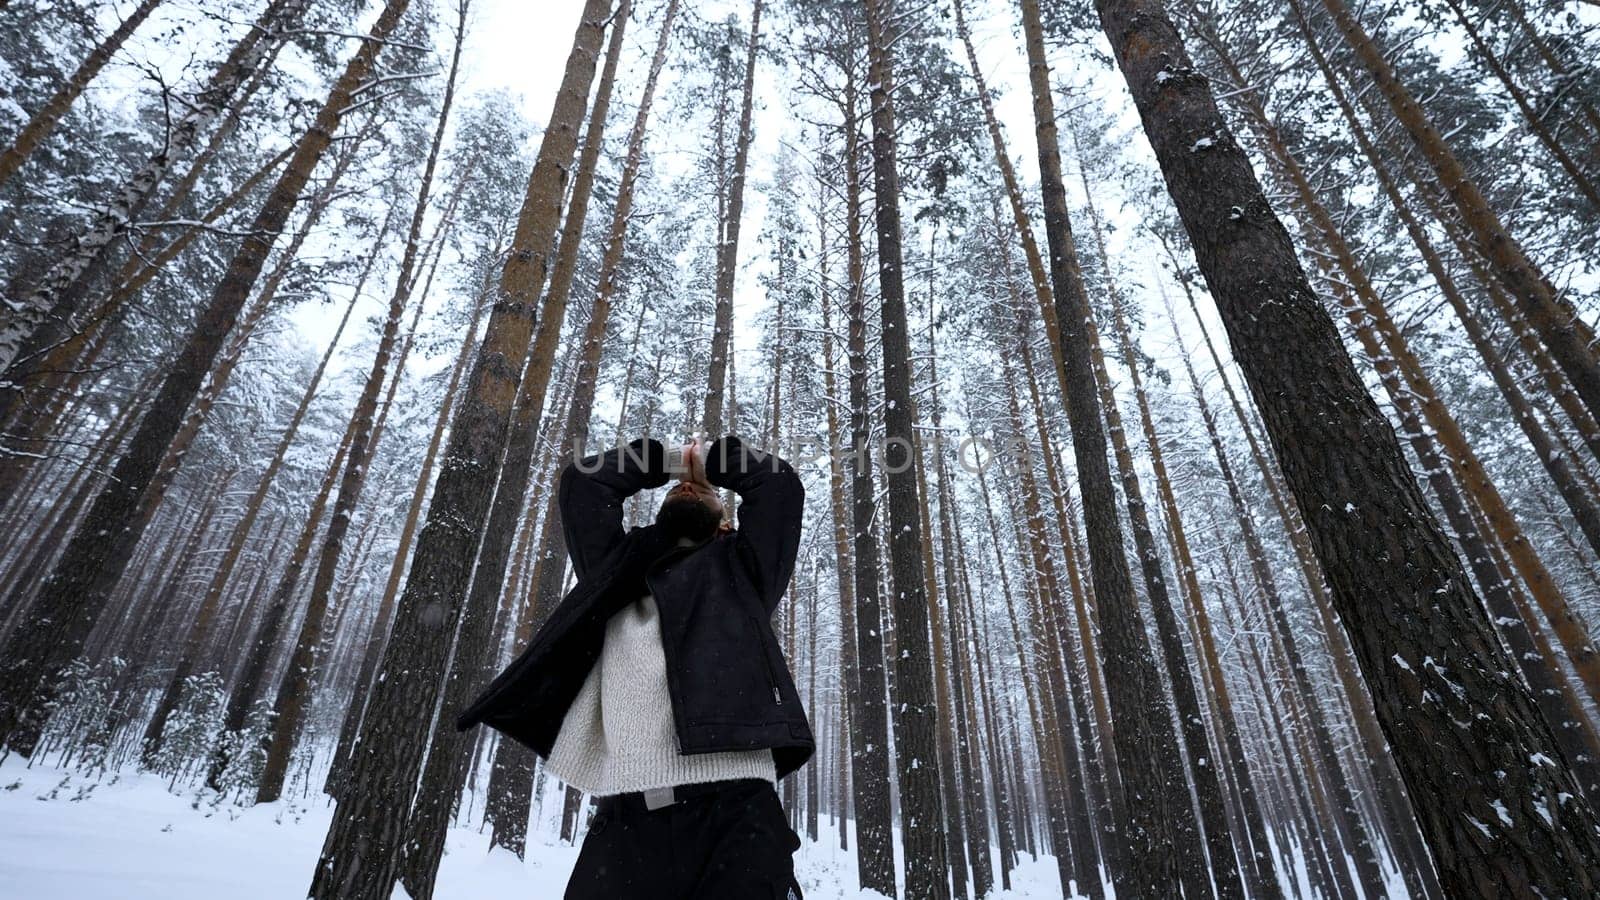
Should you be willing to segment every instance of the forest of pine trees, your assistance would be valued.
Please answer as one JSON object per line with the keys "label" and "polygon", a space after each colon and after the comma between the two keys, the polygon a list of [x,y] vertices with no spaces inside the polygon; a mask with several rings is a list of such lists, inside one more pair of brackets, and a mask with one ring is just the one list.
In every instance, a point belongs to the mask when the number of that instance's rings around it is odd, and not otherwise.
{"label": "forest of pine trees", "polygon": [[[517,861],[583,842],[594,799],[554,778],[526,746],[450,722],[531,639],[574,582],[554,489],[567,462],[629,440],[734,433],[793,462],[808,490],[799,563],[772,623],[818,740],[811,762],[779,783],[808,896],[832,898],[1575,898],[1600,896],[1600,8],[1594,0],[1131,0],[215,0],[0,0],[0,784],[13,791],[35,770],[83,787],[148,781],[226,823],[263,804],[307,837],[271,865],[316,899],[465,896],[441,867],[460,832]],[[626,505],[630,525],[653,522],[654,496]],[[528,59],[491,58],[523,39]]]}

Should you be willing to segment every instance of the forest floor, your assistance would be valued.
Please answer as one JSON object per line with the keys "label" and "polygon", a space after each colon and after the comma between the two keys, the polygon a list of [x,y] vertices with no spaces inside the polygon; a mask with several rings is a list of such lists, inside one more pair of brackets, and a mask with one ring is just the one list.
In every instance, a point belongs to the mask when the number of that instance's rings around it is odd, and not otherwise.
{"label": "forest floor", "polygon": [[[270,900],[303,896],[332,814],[324,802],[283,801],[248,808],[220,802],[214,793],[175,789],[158,776],[131,773],[98,777],[42,765],[31,768],[15,756],[0,764],[0,874],[0,897],[36,900],[79,900],[114,897],[122,900],[210,900],[220,897]],[[543,900],[560,896],[578,849],[531,834],[526,862],[504,851],[487,852],[488,838],[473,828],[451,828],[435,896],[440,900]],[[797,872],[807,900],[869,900],[881,896],[856,890],[855,855],[838,850],[836,830],[817,843],[806,842],[797,855]],[[989,895],[1007,900],[1042,900],[1061,896],[1053,858],[1027,859],[1013,874],[1014,890]]]}

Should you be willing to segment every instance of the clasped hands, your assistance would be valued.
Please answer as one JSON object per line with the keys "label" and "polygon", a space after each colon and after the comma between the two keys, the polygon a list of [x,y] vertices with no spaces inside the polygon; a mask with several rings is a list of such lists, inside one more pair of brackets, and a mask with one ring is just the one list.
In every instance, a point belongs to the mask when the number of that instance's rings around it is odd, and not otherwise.
{"label": "clasped hands", "polygon": [[708,487],[712,487],[706,476],[705,461],[709,446],[704,438],[697,434],[689,442],[670,448],[667,453],[667,472],[679,481]]}

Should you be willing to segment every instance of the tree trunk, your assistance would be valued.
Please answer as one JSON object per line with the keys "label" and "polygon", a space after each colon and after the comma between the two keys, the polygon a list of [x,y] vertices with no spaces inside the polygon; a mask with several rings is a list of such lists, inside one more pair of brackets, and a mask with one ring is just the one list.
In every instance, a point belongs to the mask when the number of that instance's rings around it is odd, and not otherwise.
{"label": "tree trunk", "polygon": [[[254,631],[224,708],[223,732],[236,732],[243,729],[260,692],[274,654],[278,648],[290,606],[295,596],[305,564],[309,558],[326,509],[336,487],[353,439],[357,420],[352,417],[326,470],[300,530],[288,561],[278,576],[275,587]],[[210,763],[207,780],[214,789],[221,789],[223,775],[232,762],[229,747],[219,744]],[[250,634],[248,626],[243,633]]]}
{"label": "tree trunk", "polygon": [[[1069,507],[1071,500],[1064,486],[1056,449],[1051,437],[1030,341],[1024,337],[1017,342],[1022,371],[1048,488],[1054,502],[1054,530],[1048,533],[1060,537],[1066,581],[1064,588],[1072,597],[1075,628],[1082,666],[1074,662],[1067,675],[1076,690],[1088,690],[1088,700],[1080,709],[1084,771],[1097,822],[1105,829],[1113,828],[1120,814],[1116,757],[1110,736],[1113,731],[1095,633],[1092,586],[1083,579],[1078,555],[1082,544]],[[1065,608],[1056,618],[1064,623],[1056,638],[1069,654],[1073,642],[1064,625]],[[1101,740],[1097,743],[1088,719],[1091,710]],[[1101,843],[1101,854],[1114,857],[1116,850]],[[1013,287],[1009,292],[1014,304],[1021,303]],[[1007,283],[1014,284],[1008,267]]]}
{"label": "tree trunk", "polygon": [[[1382,889],[1383,881],[1375,850],[1362,825],[1352,791],[1331,739],[1328,727],[1285,609],[1285,605],[1264,546],[1222,441],[1216,418],[1202,392],[1199,380],[1187,355],[1180,354],[1215,457],[1214,461],[1222,479],[1244,543],[1252,574],[1263,603],[1271,617],[1268,629],[1284,647],[1295,689],[1306,704],[1311,716],[1307,726],[1312,732],[1316,751],[1314,758],[1335,797],[1338,807],[1332,822],[1356,864],[1365,893]],[[1334,875],[1342,881],[1344,874],[1342,866]]]}
{"label": "tree trunk", "polygon": [[708,380],[701,426],[707,435],[718,436],[732,424],[723,422],[729,364],[733,349],[733,293],[737,272],[738,247],[743,207],[743,199],[752,129],[754,83],[764,0],[753,0],[740,118],[732,172],[728,183],[725,209],[719,210],[720,229],[716,256],[715,305],[713,330],[708,369]]}
{"label": "tree trunk", "polygon": [[529,186],[488,328],[454,422],[450,440],[410,571],[351,764],[350,791],[340,800],[309,893],[316,898],[387,898],[392,888],[399,852],[397,823],[406,815],[422,762],[466,588],[488,510],[533,326],[533,306],[543,279],[559,221],[563,182],[576,150],[576,140],[611,4],[605,0],[587,0]]}
{"label": "tree trunk", "polygon": [[[862,729],[855,727],[861,698],[857,643],[855,580],[851,541],[851,504],[847,501],[843,455],[843,435],[837,409],[848,401],[840,396],[836,373],[841,359],[835,355],[825,216],[819,199],[819,303],[822,320],[823,386],[829,469],[829,493],[832,529],[833,558],[839,595],[840,653],[838,680],[839,713],[837,807],[840,849],[849,852],[849,788],[853,766],[872,750]],[[860,260],[859,231],[846,236],[859,277]],[[856,180],[847,174],[848,197],[855,197]],[[867,860],[858,855],[858,870],[865,873]],[[859,286],[859,279],[852,281],[849,292],[853,298]],[[892,883],[893,861],[890,857],[887,866]],[[866,878],[859,879],[864,888]]]}
{"label": "tree trunk", "polygon": [[[997,705],[991,685],[990,664],[994,658],[986,620],[979,617],[969,577],[970,568],[958,517],[952,508],[952,528],[961,563],[959,571],[962,582],[963,613],[965,618],[967,638],[973,649],[973,667],[976,679],[967,679],[969,712],[975,728],[981,727],[994,799],[993,808],[998,843],[1001,890],[1011,891],[1011,871],[1017,863],[1016,836],[1012,825],[1015,798],[1005,776],[997,720]],[[974,804],[984,818],[987,806],[982,800],[983,779],[981,767],[974,765],[976,774]],[[987,827],[981,831],[987,859]],[[979,898],[986,896],[986,892],[975,892]]]}
{"label": "tree trunk", "polygon": [[326,180],[309,202],[306,216],[263,283],[260,290],[233,327],[231,336],[224,351],[209,373],[202,389],[191,403],[182,425],[168,445],[150,485],[146,490],[137,515],[148,518],[161,502],[215,404],[226,389],[256,330],[269,313],[275,310],[278,289],[290,272],[304,244],[330,206],[336,190],[371,130],[370,126],[343,148]]}
{"label": "tree trunk", "polygon": [[[1510,522],[1509,514],[1430,384],[1376,296],[1376,292],[1299,165],[1257,98],[1253,96],[1240,100],[1285,178],[1291,182],[1303,217],[1317,228],[1328,255],[1337,261],[1342,276],[1330,279],[1336,296],[1344,304],[1397,409],[1407,418],[1407,431],[1448,516],[1466,546],[1471,547],[1476,539],[1476,526],[1463,518],[1461,501],[1448,475],[1438,464],[1432,437],[1416,426],[1413,396],[1423,399],[1423,411],[1447,450],[1459,476],[1470,490],[1485,491],[1486,502],[1497,507],[1502,525]],[[1484,578],[1487,554],[1479,549],[1468,550],[1484,590],[1493,593],[1505,588],[1491,568]],[[1378,331],[1383,332],[1388,350],[1379,349],[1372,331],[1365,327],[1350,292],[1359,295]],[[1222,42],[1211,35],[1212,44],[1225,68],[1237,82],[1243,77]],[[1287,506],[1272,488],[1272,495],[1287,529],[1297,537],[1299,529]],[[1320,613],[1323,607],[1320,577],[1307,566],[1307,580]],[[1332,784],[1345,811],[1355,812],[1342,777]],[[1285,621],[1279,621],[1291,661],[1298,666],[1299,655]],[[1536,574],[1543,566],[1527,545],[1518,559]],[[1408,829],[1400,819],[1398,798],[1385,794],[1397,830]],[[1320,752],[1331,775],[1330,758],[1317,723],[1312,723]],[[1406,376],[1408,387],[1402,391],[1394,379],[1395,360]],[[1381,883],[1381,876],[1370,863],[1363,874],[1367,883]],[[1340,648],[1329,646],[1336,666],[1344,676]],[[1408,868],[1408,878],[1427,868],[1426,862],[1415,861]],[[1273,475],[1262,465],[1263,476],[1271,490]],[[1382,752],[1375,735],[1365,736],[1377,751]],[[1351,684],[1350,699],[1356,703],[1359,686]],[[1263,572],[1252,551],[1252,566]],[[1311,710],[1320,718],[1320,708],[1312,703]],[[1359,724],[1365,718],[1358,710],[1356,717]],[[1412,890],[1425,890],[1420,881]]]}
{"label": "tree trunk", "polygon": [[[490,845],[504,848],[520,855],[524,850],[529,804],[535,793],[534,778],[536,758],[531,750],[514,741],[501,740],[497,743],[492,763],[484,819],[493,826]],[[541,602],[539,585],[545,577],[558,577],[557,592],[564,583],[567,562],[562,551],[554,550],[554,532],[558,532],[555,491],[552,483],[535,502],[544,507],[537,539],[529,553],[532,573],[519,591],[521,602],[512,628],[511,643],[513,648],[526,646],[552,610]],[[576,389],[576,379],[563,374],[562,385],[544,422],[540,471],[550,473],[557,471],[564,418],[555,411],[567,408]],[[562,367],[575,377],[577,366],[570,353]],[[558,566],[561,570],[552,576],[545,575],[546,566]]]}
{"label": "tree trunk", "polygon": [[[1327,838],[1327,810],[1317,781],[1289,770],[1285,788],[1300,816],[1290,819],[1288,831],[1293,832],[1300,842],[1312,893],[1318,895],[1355,899],[1344,852]],[[1228,546],[1222,546],[1223,563],[1228,575],[1233,605],[1227,604],[1228,594],[1222,594],[1224,612],[1235,641],[1245,644],[1240,654],[1247,657],[1255,679],[1246,674],[1246,692],[1256,709],[1256,715],[1275,742],[1269,745],[1269,753],[1282,760],[1285,769],[1299,759],[1301,769],[1309,765],[1309,756],[1291,740],[1286,723],[1302,729],[1305,723],[1289,723],[1289,711],[1265,708],[1265,699],[1286,692],[1271,681],[1262,660],[1265,651],[1257,647],[1257,632],[1243,627],[1243,598]],[[1338,854],[1337,863],[1329,857]]]}
{"label": "tree trunk", "polygon": [[[1179,819],[1172,825],[1184,840],[1198,841],[1200,824],[1210,859],[1209,876],[1219,897],[1242,898],[1243,885],[1215,764],[1171,596],[1137,472],[1103,354],[1099,332],[1091,316],[1083,325],[1094,341],[1090,348],[1098,389],[1122,487],[1128,517],[1168,677],[1187,754],[1187,766],[1179,759],[1164,760],[1159,764],[1186,768],[1202,817],[1196,822],[1186,806],[1173,810]],[[1099,219],[1089,193],[1088,213],[1097,251],[1105,267],[1106,291],[1121,328],[1122,302],[1106,252]],[[1188,885],[1207,881],[1205,857],[1184,858],[1185,866],[1201,866],[1183,873]],[[1143,390],[1138,371],[1138,360],[1122,348],[1133,389],[1143,403]],[[1079,168],[1086,193],[1091,191],[1086,170]],[[1253,896],[1265,889],[1255,884]]]}
{"label": "tree trunk", "polygon": [[1221,738],[1218,742],[1239,798],[1239,815],[1243,822],[1249,845],[1237,848],[1241,856],[1248,854],[1252,864],[1244,868],[1251,897],[1279,898],[1283,896],[1266,827],[1266,818],[1241,740],[1233,706],[1180,511],[1165,461],[1165,455],[1139,372],[1139,352],[1132,338],[1120,293],[1112,291],[1113,320],[1125,365],[1128,369],[1140,411],[1141,422],[1172,549],[1181,594],[1185,597],[1196,635],[1195,650],[1202,663],[1202,685],[1208,684],[1215,699],[1217,726]]}
{"label": "tree trunk", "polygon": [[1251,112],[1275,160],[1294,190],[1300,206],[1315,227],[1324,246],[1339,268],[1341,280],[1333,289],[1357,325],[1364,314],[1383,344],[1367,348],[1375,360],[1390,359],[1405,379],[1407,391],[1417,398],[1419,409],[1465,489],[1479,503],[1495,533],[1546,616],[1576,671],[1592,695],[1600,696],[1600,657],[1586,628],[1571,609],[1539,555],[1522,530],[1418,360],[1379,299],[1374,288],[1324,206],[1317,197],[1302,167],[1258,106]]}
{"label": "tree trunk", "polygon": [[914,463],[918,492],[917,506],[922,539],[922,585],[927,602],[931,636],[934,685],[934,718],[938,731],[941,800],[946,816],[943,826],[947,858],[950,864],[952,896],[965,900],[968,880],[966,834],[962,796],[959,784],[963,755],[957,753],[956,714],[948,675],[952,675],[950,649],[948,580],[945,603],[941,604],[935,561],[931,515],[932,497],[927,484],[927,465],[921,436],[914,443]]}
{"label": "tree trunk", "polygon": [[[945,463],[935,329],[933,277],[934,263],[930,248],[930,269],[928,303],[928,378],[930,389],[930,418],[933,434],[934,474],[939,500],[939,543],[942,550],[945,605],[932,608],[935,641],[939,639],[941,610],[947,623],[949,690],[953,695],[954,752],[949,758],[952,781],[958,777],[962,790],[948,811],[953,819],[958,809],[964,816],[961,823],[972,874],[973,896],[982,899],[994,885],[987,822],[987,810],[978,763],[978,746],[971,733],[977,722],[969,714],[970,680],[959,613],[961,584],[958,566],[965,566],[956,550],[952,524],[954,502]],[[965,897],[964,878],[954,882],[962,887],[956,894]],[[932,497],[925,492],[924,506]],[[930,601],[937,595],[930,590]]]}
{"label": "tree trunk", "polygon": [[[1297,262],[1287,234],[1271,211],[1243,151],[1231,138],[1205,80],[1196,74],[1160,0],[1097,0],[1097,8],[1212,292],[1313,541],[1424,827],[1447,892],[1583,894],[1600,883],[1600,848],[1594,812],[1585,801],[1560,797],[1578,790],[1569,773],[1551,762],[1559,752],[1527,689],[1517,682],[1480,603],[1416,487],[1393,433],[1370,398]],[[1504,802],[1516,827],[1507,829],[1497,811]]]}
{"label": "tree trunk", "polygon": [[[5,605],[0,607],[0,640],[4,640],[17,617],[28,610],[40,574],[47,571],[79,520],[83,510],[103,487],[102,474],[121,449],[143,411],[138,401],[156,382],[152,372],[138,383],[128,405],[96,441],[71,480],[51,506],[60,508],[54,524],[46,531],[41,520],[34,526],[34,536],[23,552],[16,555],[4,586]],[[3,543],[8,546],[18,546],[9,535]],[[62,503],[58,497],[70,497],[69,501]]]}
{"label": "tree trunk", "polygon": [[[1063,543],[1067,572],[1078,614],[1078,625],[1086,672],[1101,734],[1108,738],[1099,748],[1106,761],[1105,777],[1091,772],[1091,786],[1101,821],[1109,825],[1114,818],[1106,780],[1115,781],[1115,763],[1109,739],[1111,728],[1096,647],[1090,633],[1091,627],[1074,549],[1077,545],[1067,508],[1067,496],[1062,486],[1057,454],[1052,451],[1039,404],[1039,393],[1028,346],[1022,345],[1024,367],[1028,374],[1037,427],[1057,523]],[[957,24],[979,92],[999,168],[1004,179],[1017,234],[1023,249],[1056,373],[1062,372],[1063,358],[1061,332],[1049,284],[1013,168],[999,132],[999,126],[975,57],[961,4],[957,4]],[[1092,739],[1085,733],[1085,757],[1092,769],[1097,767]],[[1009,258],[1004,263],[1009,276]]]}
{"label": "tree trunk", "polygon": [[[817,615],[819,587],[817,573],[814,569],[808,599],[807,648],[807,676],[808,688],[807,709],[817,710]],[[820,777],[825,755],[808,767],[805,776],[805,829],[808,840],[814,844],[819,840],[819,805],[821,797]]]}
{"label": "tree trunk", "polygon": [[[1556,449],[1496,350],[1471,311],[1383,163],[1316,42],[1309,24],[1296,6],[1301,33],[1373,170],[1444,296],[1448,300],[1525,433],[1594,549],[1600,551],[1593,532],[1585,525],[1593,508],[1588,493],[1575,482],[1568,457]],[[1486,587],[1486,600],[1538,700],[1592,804],[1600,802],[1595,786],[1600,782],[1600,746],[1587,714],[1582,712],[1557,661],[1532,651],[1535,638],[1545,651],[1549,649],[1537,621],[1520,628],[1510,600],[1513,590],[1502,581],[1498,590]],[[1468,550],[1475,556],[1483,550]]]}
{"label": "tree trunk", "polygon": [[[96,309],[94,317],[96,322],[108,316],[145,287],[197,238],[208,233],[205,227],[183,227],[178,236],[163,245],[149,238],[110,283],[112,287],[106,298]],[[294,149],[292,144],[264,161],[232,190],[209,207],[198,219],[198,226],[212,226],[225,214],[233,210],[289,158]],[[373,127],[370,121],[364,128]]]}
{"label": "tree trunk", "polygon": [[[1524,354],[1591,453],[1600,459],[1600,427],[1518,308],[1516,302],[1487,268],[1485,258],[1472,245],[1457,211],[1447,209],[1439,186],[1425,179],[1391,136],[1386,147],[1394,164],[1399,166],[1413,186],[1415,199],[1419,199],[1449,237],[1478,284],[1487,295]],[[1354,98],[1365,101],[1369,119],[1377,118],[1371,102],[1358,93]],[[1580,477],[1588,470],[1580,467]]]}
{"label": "tree trunk", "polygon": [[[1098,775],[1085,698],[1068,642],[1049,620],[1062,605],[1060,578],[1044,538],[1048,533],[1029,457],[1022,452],[1025,432],[1020,407],[1015,398],[1014,379],[1007,376],[1011,426],[1017,441],[1015,465],[1020,477],[1023,519],[1018,525],[1027,538],[1017,544],[1028,548],[1029,620],[1035,651],[1033,672],[1044,671],[1045,699],[1036,702],[1029,692],[1030,717],[1045,727],[1036,730],[1046,771],[1046,819],[1064,897],[1082,893],[1095,899],[1102,895],[1094,826],[1089,813],[1090,796],[1086,786]],[[977,475],[992,530],[994,526],[985,471],[987,460],[979,460]],[[1024,644],[1009,589],[1004,590],[1019,655]],[[1080,766],[1069,765],[1078,751],[1084,759]],[[1000,554],[997,535],[995,541],[997,560]]]}
{"label": "tree trunk", "polygon": [[873,525],[878,512],[872,465],[872,402],[868,379],[866,297],[859,147],[861,142],[855,113],[857,92],[853,68],[846,71],[844,137],[848,313],[847,357],[849,364],[851,519],[854,565],[856,679],[853,685],[851,777],[856,825],[858,875],[861,889],[898,897],[890,808],[889,731],[885,686],[888,675],[880,583],[881,557]]}
{"label": "tree trunk", "polygon": [[[1178,824],[1191,816],[1188,792],[1178,779],[1166,777],[1181,765],[1162,687],[1139,612],[1123,547],[1114,489],[1107,460],[1107,445],[1090,357],[1092,314],[1083,284],[1067,208],[1038,0],[1023,0],[1022,9],[1028,54],[1054,300],[1061,325],[1064,364],[1059,371],[1072,433],[1090,555],[1092,580],[1101,620],[1107,695],[1116,721],[1111,737],[1117,751],[1122,794],[1119,842],[1125,864],[1111,867],[1119,897],[1168,897],[1181,884],[1190,898],[1207,896],[1209,884],[1193,876],[1204,867],[1198,835]],[[1155,752],[1152,765],[1131,764]]]}
{"label": "tree trunk", "polygon": [[[194,158],[183,175],[166,194],[160,209],[155,212],[153,221],[164,222],[179,217],[194,204],[193,190],[219,154],[233,139],[247,106],[273,73],[275,64],[285,42],[274,42],[266,57],[246,83],[238,90],[222,119],[212,131],[205,146]],[[114,289],[127,284],[137,271],[147,267],[147,262],[159,248],[160,230],[150,230],[138,243],[137,250],[129,255],[107,284]],[[280,152],[284,160],[293,149],[291,145]],[[189,236],[195,233],[195,229],[186,227],[181,234]]]}
{"label": "tree trunk", "polygon": [[1594,552],[1600,553],[1600,509],[1582,485],[1578,484],[1571,458],[1557,449],[1550,436],[1536,417],[1505,361],[1466,302],[1422,226],[1410,208],[1353,109],[1339,81],[1322,52],[1298,2],[1294,6],[1302,35],[1343,115],[1387,197],[1435,281],[1491,375],[1539,459],[1554,482]]}
{"label": "tree trunk", "polygon": [[[146,766],[160,753],[163,728],[175,708],[184,682],[192,672],[199,654],[210,637],[222,597],[274,481],[297,435],[350,318],[361,297],[361,290],[381,248],[373,247],[343,315],[276,446],[274,453],[243,508],[243,513],[230,532],[228,540],[185,636],[177,663],[145,731],[143,750]],[[387,237],[387,227],[380,229],[380,246]]]}
{"label": "tree trunk", "polygon": [[[585,456],[605,335],[626,244],[626,236],[656,79],[650,76],[631,131],[622,176],[597,279],[597,291],[579,347],[574,390],[568,402],[563,429],[555,443],[556,451],[545,483],[555,484],[561,465]],[[565,583],[567,549],[559,522],[559,511],[553,490],[548,496],[530,617],[519,625],[516,646],[524,646],[560,601]],[[511,802],[511,809],[495,811],[492,844],[522,854],[526,835],[526,810],[532,781],[518,781],[511,796],[497,798],[497,803]],[[651,70],[657,77],[664,61],[677,4],[672,2],[664,17]],[[502,740],[500,753],[521,755],[523,751]],[[485,680],[494,673],[485,670],[474,677]],[[528,475],[521,474],[523,486]]]}
{"label": "tree trunk", "polygon": [[902,841],[905,849],[905,896],[910,900],[946,900],[950,895],[949,868],[941,826],[945,817],[940,788],[942,766],[953,761],[939,759],[935,679],[929,647],[929,609],[921,577],[923,548],[915,465],[915,413],[912,402],[909,340],[904,292],[893,88],[892,50],[888,20],[893,5],[882,0],[865,0],[869,37],[872,150],[879,271],[884,389],[885,470],[888,489],[888,520],[896,634],[894,713]]}
{"label": "tree trunk", "polygon": [[[495,675],[496,654],[492,652],[494,610],[499,600],[517,520],[523,512],[543,391],[533,395],[527,388],[534,381],[548,384],[551,359],[534,353],[525,374],[499,482],[444,690],[444,709],[462,709]],[[448,727],[435,730],[420,790],[406,825],[411,837],[402,866],[403,880],[412,897],[431,898],[451,808],[464,782],[472,740]],[[665,59],[678,6],[674,1],[666,9],[630,140],[617,202],[617,215],[606,260],[613,265],[601,275],[608,287],[623,240],[656,81]],[[589,129],[596,157],[630,3],[623,0],[614,17],[610,47]],[[588,197],[573,195],[558,254],[557,270],[574,271]],[[539,332],[559,329],[571,277],[563,284],[553,283]],[[580,169],[578,188],[589,190],[594,168],[589,145],[581,162],[590,162],[587,171]],[[591,314],[599,317],[601,336],[609,303],[597,299]],[[580,366],[580,385],[592,392],[593,381],[583,382]],[[543,365],[543,372],[531,371],[536,363]]]}
{"label": "tree trunk", "polygon": [[[1519,28],[1548,68],[1555,82],[1563,85],[1571,83],[1576,76],[1551,48],[1529,19],[1523,4],[1518,2],[1505,4],[1503,8],[1518,24]],[[1584,119],[1588,126],[1590,139],[1596,149],[1600,149],[1600,112],[1594,104],[1585,99],[1579,99],[1579,104]],[[1583,0],[1591,5],[1600,6],[1600,0]]]}
{"label": "tree trunk", "polygon": [[[436,460],[449,424],[462,378],[478,340],[478,328],[491,286],[490,274],[486,271],[473,302],[471,316],[444,390],[430,440],[423,455],[384,591],[363,654],[362,665],[356,677],[354,693],[346,710],[324,791],[337,799],[344,786],[349,757],[363,715],[375,672],[381,660],[405,568],[427,498]],[[496,248],[489,258],[498,258],[500,250]]]}
{"label": "tree trunk", "polygon": [[[1405,857],[1397,860],[1410,891],[1417,896],[1438,897],[1441,891],[1398,770],[1392,758],[1373,709],[1371,696],[1355,669],[1353,654],[1341,636],[1322,573],[1302,519],[1281,483],[1280,475],[1261,447],[1252,420],[1236,392],[1200,313],[1187,276],[1169,241],[1163,240],[1207,351],[1277,513],[1295,552],[1337,673],[1349,702],[1379,790],[1379,802],[1395,840],[1400,841]],[[1428,479],[1449,515],[1452,497],[1458,496],[1425,435],[1409,423],[1402,426],[1419,458],[1434,459],[1435,463],[1423,463]],[[1498,577],[1485,581],[1481,560],[1487,556],[1477,530],[1451,517],[1450,524],[1462,541],[1475,575],[1484,583],[1503,586],[1510,583]],[[1397,401],[1397,409],[1408,409],[1408,401]],[[1495,588],[1485,587],[1491,596]]]}

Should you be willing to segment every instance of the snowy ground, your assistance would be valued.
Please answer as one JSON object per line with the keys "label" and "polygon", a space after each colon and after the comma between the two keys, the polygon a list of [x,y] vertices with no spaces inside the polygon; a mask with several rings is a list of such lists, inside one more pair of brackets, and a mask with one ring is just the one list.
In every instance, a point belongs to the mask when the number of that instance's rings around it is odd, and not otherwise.
{"label": "snowy ground", "polygon": [[[294,898],[303,896],[332,812],[323,804],[276,803],[247,809],[196,799],[194,793],[172,793],[162,779],[133,773],[99,783],[78,774],[47,767],[28,768],[14,756],[0,765],[0,897],[34,900],[212,900],[216,898]],[[578,849],[542,843],[532,835],[526,863],[503,851],[486,853],[487,839],[472,829],[452,829],[436,892],[437,900],[542,900],[559,897]],[[878,896],[857,891],[854,856],[840,851],[825,835],[823,842],[803,846],[796,865],[807,900],[868,900]],[[1008,900],[1042,900],[1061,896],[1054,863],[1048,856],[1031,862],[1028,858],[1014,874],[1014,891],[990,895]]]}

